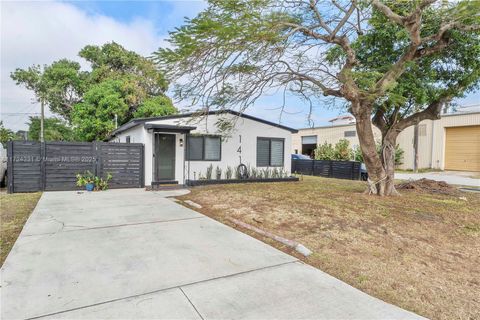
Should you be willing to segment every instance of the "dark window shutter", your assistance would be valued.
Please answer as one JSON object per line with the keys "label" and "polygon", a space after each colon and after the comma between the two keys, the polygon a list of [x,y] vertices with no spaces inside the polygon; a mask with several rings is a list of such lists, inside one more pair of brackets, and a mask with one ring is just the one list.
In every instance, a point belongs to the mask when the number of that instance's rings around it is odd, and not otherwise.
{"label": "dark window shutter", "polygon": [[277,140],[273,139],[272,141],[271,139],[270,161],[270,165],[273,166],[281,166],[283,165],[284,151],[284,141],[282,140]]}
{"label": "dark window shutter", "polygon": [[202,160],[203,158],[203,137],[199,137],[191,136],[187,138],[187,159],[190,160]]}
{"label": "dark window shutter", "polygon": [[204,159],[207,160],[217,161],[220,160],[221,156],[221,138],[219,137],[210,137],[206,136],[204,141],[205,145]]}
{"label": "dark window shutter", "polygon": [[257,138],[257,167],[264,167],[269,166],[270,150],[270,140],[268,139]]}

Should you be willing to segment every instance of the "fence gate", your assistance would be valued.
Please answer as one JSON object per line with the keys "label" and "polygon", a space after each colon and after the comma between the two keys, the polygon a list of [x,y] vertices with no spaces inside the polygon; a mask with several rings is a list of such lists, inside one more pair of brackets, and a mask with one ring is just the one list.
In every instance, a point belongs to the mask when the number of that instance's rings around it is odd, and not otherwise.
{"label": "fence gate", "polygon": [[76,190],[76,175],[87,170],[100,177],[106,177],[108,172],[113,176],[109,183],[109,188],[125,188],[144,187],[144,149],[143,144],[134,143],[74,142],[47,142],[43,143],[32,141],[10,141],[7,148],[8,158],[8,192],[31,192],[44,190],[48,191],[63,190]]}

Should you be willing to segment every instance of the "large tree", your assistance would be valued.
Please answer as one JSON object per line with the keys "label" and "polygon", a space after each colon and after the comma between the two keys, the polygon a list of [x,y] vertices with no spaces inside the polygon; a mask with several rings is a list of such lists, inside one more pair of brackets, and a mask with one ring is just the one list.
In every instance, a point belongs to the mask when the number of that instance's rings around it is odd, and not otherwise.
{"label": "large tree", "polygon": [[[64,120],[56,118],[44,118],[44,141],[75,141],[75,132]],[[28,140],[39,140],[40,134],[40,117],[30,117],[28,125]]]}
{"label": "large tree", "polygon": [[33,91],[38,101],[43,101],[50,109],[54,113],[64,118],[78,133],[77,137],[86,140],[104,139],[116,126],[124,123],[137,116],[156,116],[170,114],[177,112],[170,99],[165,95],[168,85],[163,75],[151,60],[112,42],[101,46],[88,45],[79,52],[79,56],[87,61],[91,66],[91,71],[82,71],[79,63],[63,59],[42,67],[37,65],[24,69],[18,69],[10,75],[19,85],[23,85],[28,89]]}
{"label": "large tree", "polygon": [[[158,61],[172,80],[179,80],[175,95],[207,109],[237,106],[243,111],[269,90],[281,89],[301,96],[312,105],[326,95],[341,99],[355,118],[360,145],[370,178],[370,190],[379,195],[394,194],[394,148],[397,135],[407,127],[426,119],[438,119],[443,105],[477,86],[479,77],[479,23],[480,1],[457,1],[453,2],[429,0],[395,1],[370,1],[262,0],[209,0],[209,8],[170,34],[171,49],[160,49],[156,54]],[[382,153],[378,155],[372,128],[373,123],[382,131]]]}

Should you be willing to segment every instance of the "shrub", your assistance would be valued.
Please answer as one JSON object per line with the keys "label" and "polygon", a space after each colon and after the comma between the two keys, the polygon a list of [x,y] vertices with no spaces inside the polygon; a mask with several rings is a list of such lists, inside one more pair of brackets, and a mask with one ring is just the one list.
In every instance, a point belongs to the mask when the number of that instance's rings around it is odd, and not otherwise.
{"label": "shrub", "polygon": [[231,179],[233,175],[233,169],[229,166],[228,165],[225,173],[226,180],[227,179]]}
{"label": "shrub", "polygon": [[347,161],[352,159],[353,155],[353,151],[350,147],[350,142],[346,139],[341,139],[335,144],[334,151],[334,158],[333,160]]}
{"label": "shrub", "polygon": [[93,183],[95,187],[94,188],[95,191],[99,191],[108,189],[108,182],[112,179],[112,175],[109,173],[106,174],[108,175],[104,178],[96,176],[94,174],[87,170],[88,171],[85,171],[83,175],[79,173],[79,174],[76,175],[77,180],[76,184],[77,186],[82,187],[86,185],[87,184]]}
{"label": "shrub", "polygon": [[[403,164],[403,160],[404,150],[397,144],[395,148],[395,165],[399,165]],[[363,155],[360,148],[359,147],[354,150],[354,160],[356,161],[363,162]],[[381,155],[382,147],[381,143],[377,142],[376,147],[377,152],[380,156]]]}
{"label": "shrub", "polygon": [[251,179],[255,179],[259,177],[259,171],[256,167],[252,167],[250,171],[250,177]]}
{"label": "shrub", "polygon": [[212,178],[213,169],[213,165],[211,163],[209,167],[207,167],[206,175],[206,179],[208,180],[211,180]]}
{"label": "shrub", "polygon": [[331,144],[326,142],[317,146],[315,150],[315,160],[342,160],[347,161],[352,159],[353,155],[353,151],[350,147],[350,142],[346,139],[341,139],[334,146]]}
{"label": "shrub", "polygon": [[217,166],[215,171],[216,173],[216,179],[219,180],[221,179],[222,171],[222,169]]}
{"label": "shrub", "polygon": [[262,175],[264,179],[267,179],[271,177],[271,173],[269,168],[266,168],[262,170]]}
{"label": "shrub", "polygon": [[334,158],[335,152],[333,147],[332,144],[325,142],[325,143],[318,145],[314,152],[315,159],[318,160],[334,160]]}

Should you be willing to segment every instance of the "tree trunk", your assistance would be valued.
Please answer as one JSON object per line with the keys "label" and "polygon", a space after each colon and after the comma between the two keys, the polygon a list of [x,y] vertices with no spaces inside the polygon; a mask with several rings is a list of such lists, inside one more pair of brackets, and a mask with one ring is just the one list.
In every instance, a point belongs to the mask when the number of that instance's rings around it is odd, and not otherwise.
{"label": "tree trunk", "polygon": [[387,190],[387,175],[381,159],[376,150],[376,143],[372,128],[372,124],[369,110],[360,114],[355,114],[356,122],[356,127],[363,157],[369,176],[368,180],[369,184],[369,193],[382,196],[391,194],[386,192]]}
{"label": "tree trunk", "polygon": [[387,134],[382,137],[382,151],[381,149],[382,157],[382,163],[386,173],[385,195],[399,195],[398,191],[395,188],[394,182],[395,166],[395,150],[397,134],[393,131],[388,131]]}

